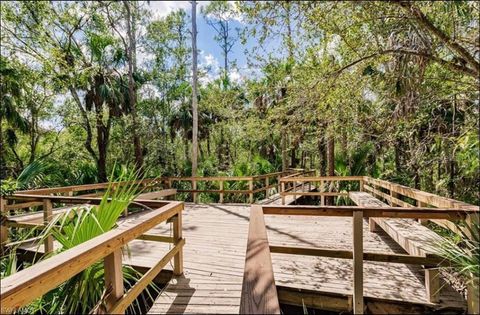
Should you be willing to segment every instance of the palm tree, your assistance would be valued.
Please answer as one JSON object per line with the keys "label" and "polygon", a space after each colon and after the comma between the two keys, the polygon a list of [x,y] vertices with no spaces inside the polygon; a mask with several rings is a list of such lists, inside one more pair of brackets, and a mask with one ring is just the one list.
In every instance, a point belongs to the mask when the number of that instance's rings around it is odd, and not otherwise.
{"label": "palm tree", "polygon": [[[13,149],[17,142],[17,137],[16,130],[25,133],[29,132],[30,126],[28,120],[21,116],[17,108],[17,101],[21,98],[22,94],[21,82],[22,74],[19,70],[9,63],[5,57],[0,56],[0,87],[1,103],[0,110],[0,125],[2,129],[6,127],[5,132],[5,136],[7,143],[12,149],[18,160],[22,162],[15,150]],[[0,131],[0,149],[1,153],[0,178],[5,178],[6,174],[4,138],[4,133]]]}

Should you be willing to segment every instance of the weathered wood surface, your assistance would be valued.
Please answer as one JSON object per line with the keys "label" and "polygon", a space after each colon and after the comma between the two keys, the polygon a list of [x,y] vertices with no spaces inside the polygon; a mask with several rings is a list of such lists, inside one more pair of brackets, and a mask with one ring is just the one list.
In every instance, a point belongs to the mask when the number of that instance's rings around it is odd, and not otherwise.
{"label": "weathered wood surface", "polygon": [[[158,297],[150,311],[152,313],[239,313],[248,231],[250,209],[249,205],[227,205],[223,204],[197,205],[187,203],[183,212],[183,236],[186,240],[184,247],[184,274],[171,280],[162,295]],[[326,217],[271,215],[265,215],[266,228],[270,245],[352,250],[352,217]],[[353,276],[351,259],[329,258],[271,253],[276,284],[296,288],[338,293],[345,295],[353,294],[352,286]],[[423,269],[419,266],[364,261],[364,294],[366,303],[370,297],[432,305],[426,298]],[[130,258],[124,253],[123,262],[140,267],[153,267],[168,251],[172,244],[140,240],[129,242]],[[369,232],[367,221],[363,223],[364,251],[371,253],[390,253],[405,254],[402,248],[382,231],[375,233]],[[438,307],[464,308],[466,304],[462,297],[453,290],[447,288],[442,290]],[[173,231],[170,224],[161,224],[148,233],[173,237]],[[173,263],[164,267],[173,270]],[[133,220],[136,215],[130,215],[127,220]]]}
{"label": "weathered wood surface", "polygon": [[259,205],[251,207],[248,239],[243,281],[240,309],[240,314],[280,314],[280,309],[273,271],[269,246],[262,208]]}
{"label": "weathered wood surface", "polygon": [[[279,253],[271,253],[276,284],[281,286],[353,295],[353,263],[351,259],[347,259],[293,255],[287,255]],[[278,216],[266,214],[265,218],[270,245],[275,246],[310,247],[317,248],[338,249],[352,251],[352,218],[343,217]],[[422,267],[402,264],[381,262],[364,261],[364,298],[371,297],[430,305],[434,305],[427,300],[424,282],[424,271]],[[405,254],[402,248],[384,232],[373,233],[369,231],[368,222],[363,220],[364,251],[371,253],[390,253]],[[444,287],[440,295],[440,307],[465,308],[465,301],[458,293],[449,287]]]}
{"label": "weathered wood surface", "polygon": [[[372,218],[373,221],[379,226],[391,237],[406,251],[411,255],[426,256],[427,254],[434,253],[434,246],[442,242],[443,240],[439,235],[419,223],[413,219],[394,219]],[[350,192],[349,197],[359,206],[367,207],[368,206],[375,206],[384,207],[388,205],[380,201],[369,194],[364,192]]]}
{"label": "weathered wood surface", "polygon": [[[378,225],[407,252],[413,255],[426,256],[430,253],[435,253],[434,247],[442,243],[443,239],[437,234],[413,219],[397,219],[369,218],[370,231],[374,231],[378,230],[374,226]],[[430,302],[438,302],[441,289],[442,289],[440,275],[438,269],[425,269],[425,278],[426,296]],[[374,206],[383,207],[387,205],[366,192],[349,192],[350,199],[360,206]]]}
{"label": "weathered wood surface", "polygon": [[140,199],[157,199],[166,197],[170,196],[174,196],[177,192],[177,190],[175,189],[165,189],[163,190],[162,190],[150,192],[140,194],[137,198]]}
{"label": "weathered wood surface", "polygon": [[[187,210],[183,212],[183,237],[187,240],[184,249],[184,272],[182,276],[174,277],[167,286],[162,294],[158,297],[150,310],[152,314],[187,313],[239,313],[249,222],[249,205],[233,205],[217,204],[205,205],[185,204]],[[138,243],[129,247],[132,252],[145,252],[142,256],[143,263],[148,264],[155,260],[155,256],[160,256],[161,252],[148,247],[154,244]],[[169,231],[164,225],[154,230],[159,233],[165,234]],[[132,255],[132,262],[139,263],[137,255]]]}

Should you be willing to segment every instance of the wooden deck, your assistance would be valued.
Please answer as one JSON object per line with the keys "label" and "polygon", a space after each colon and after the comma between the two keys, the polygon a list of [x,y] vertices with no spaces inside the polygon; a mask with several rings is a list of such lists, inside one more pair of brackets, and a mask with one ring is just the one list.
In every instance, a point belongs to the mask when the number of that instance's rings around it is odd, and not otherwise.
{"label": "wooden deck", "polygon": [[[250,205],[214,204],[194,204],[186,203],[183,215],[183,235],[187,241],[184,247],[184,275],[172,279],[150,309],[150,313],[239,313],[239,308],[244,268],[250,209]],[[275,279],[277,285],[286,287],[343,294],[352,294],[352,260],[279,254],[273,253],[272,257]],[[277,245],[345,249],[352,249],[351,218],[345,217],[324,217],[278,216],[264,216],[270,245]],[[407,265],[364,261],[364,296],[430,305],[426,298],[424,282],[424,271],[420,268]],[[169,244],[148,241],[136,240],[129,244],[130,255],[124,262],[139,267],[152,267],[169,250]],[[399,245],[383,232],[369,233],[368,222],[364,220],[364,250],[370,252],[405,253]],[[458,309],[465,308],[464,299],[450,287],[446,286],[441,289],[440,307]],[[171,235],[171,224],[160,224],[149,234]],[[127,220],[135,220],[135,216],[130,216]]]}
{"label": "wooden deck", "polygon": [[[184,276],[172,280],[150,310],[151,313],[238,313],[239,309],[249,218],[249,206],[239,205],[199,205],[187,204],[184,213],[184,236],[187,242],[184,248]],[[276,284],[288,287],[343,294],[352,294],[352,265],[351,260],[277,254],[272,254],[272,258]],[[351,249],[352,243],[350,234],[352,223],[350,218],[265,216],[270,245],[279,245]],[[430,305],[426,298],[424,275],[422,268],[400,264],[364,262],[364,296]],[[398,245],[383,232],[371,233],[365,220],[364,225],[364,251],[379,252],[406,253]],[[136,241],[131,247],[133,264],[151,264],[155,259],[157,249],[151,248],[146,241]],[[442,307],[457,308],[465,308],[465,303],[459,294],[446,285],[442,289],[440,303]],[[166,233],[165,228],[159,227],[157,232]]]}

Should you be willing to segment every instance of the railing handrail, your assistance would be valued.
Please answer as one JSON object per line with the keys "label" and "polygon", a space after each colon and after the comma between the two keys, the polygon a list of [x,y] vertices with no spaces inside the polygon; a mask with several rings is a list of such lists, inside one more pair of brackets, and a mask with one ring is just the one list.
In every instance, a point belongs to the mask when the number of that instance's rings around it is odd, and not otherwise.
{"label": "railing handrail", "polygon": [[[46,293],[98,261],[110,255],[129,242],[139,237],[147,231],[161,223],[177,215],[181,215],[183,208],[183,202],[172,201],[162,207],[141,215],[133,221],[127,221],[116,228],[59,254],[31,266],[6,278],[1,281],[0,299],[2,306],[2,310],[13,311],[25,305]],[[51,198],[56,196],[47,196]]]}
{"label": "railing handrail", "polygon": [[279,180],[282,182],[292,182],[296,181],[301,182],[310,182],[331,181],[356,181],[363,180],[364,176],[300,176],[296,177],[286,176],[287,177],[283,177]]}
{"label": "railing handrail", "polygon": [[[216,181],[220,180],[227,181],[245,181],[280,175],[286,173],[290,173],[290,171],[285,172],[276,172],[259,175],[245,176],[208,176],[204,177],[200,176],[186,176],[180,177],[170,176],[146,179],[134,181],[136,183],[146,183],[166,181],[170,180],[173,181],[189,181],[193,180],[200,181]],[[111,184],[116,185],[120,185],[132,183],[132,181],[124,181],[120,182],[104,182],[100,183],[55,187],[34,189],[18,191],[19,194],[32,194],[55,193],[68,192],[72,191],[74,192],[78,191],[91,190],[106,188]]]}
{"label": "railing handrail", "polygon": [[132,181],[108,182],[90,184],[76,185],[64,186],[58,187],[40,188],[36,189],[26,190],[17,191],[18,194],[34,194],[53,193],[72,192],[90,190],[101,189],[106,188],[110,185],[114,186],[112,187],[136,183],[145,183],[160,182],[162,178],[151,178],[147,179]]}
{"label": "railing handrail", "polygon": [[453,199],[445,197],[413,188],[399,184],[384,180],[380,179],[373,178],[369,176],[364,176],[364,184],[373,184],[389,190],[393,190],[393,192],[397,193],[416,200],[433,206],[440,207],[457,209],[472,210],[478,210],[477,206]]}

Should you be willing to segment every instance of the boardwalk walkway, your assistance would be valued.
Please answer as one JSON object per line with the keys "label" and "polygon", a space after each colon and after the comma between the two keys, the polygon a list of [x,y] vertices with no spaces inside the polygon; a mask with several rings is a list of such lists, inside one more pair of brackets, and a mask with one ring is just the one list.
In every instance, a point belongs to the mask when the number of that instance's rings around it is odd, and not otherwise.
{"label": "boardwalk walkway", "polygon": [[[186,203],[183,215],[183,232],[186,242],[184,249],[184,276],[172,278],[150,309],[150,313],[238,313],[239,309],[249,223],[250,205],[222,204],[196,204]],[[348,295],[352,294],[352,264],[351,260],[279,254],[273,253],[272,258],[276,284],[280,286]],[[346,249],[352,249],[351,218],[339,217],[265,216],[266,226],[270,245],[276,245]],[[426,299],[424,280],[424,272],[418,267],[399,264],[393,264],[364,261],[364,296],[431,305]],[[125,254],[125,263],[140,267],[151,267],[167,252],[169,244],[139,240],[135,240],[129,244],[130,255]],[[364,250],[370,252],[405,253],[399,245],[383,232],[375,233],[369,232],[367,220],[364,224]],[[446,285],[441,292],[440,301],[441,307],[458,309],[466,306],[462,297]],[[156,234],[171,235],[171,224],[161,224],[149,233]],[[274,196],[270,199],[273,204],[282,202]],[[126,220],[136,220],[134,215]],[[293,201],[287,198],[287,203]]]}
{"label": "boardwalk walkway", "polygon": [[[173,278],[151,308],[150,313],[238,313],[239,308],[249,221],[249,206],[217,204],[203,205],[186,204],[184,215],[184,235],[187,241],[184,250],[185,264],[185,275],[178,278]],[[343,294],[352,294],[352,264],[350,260],[277,254],[272,254],[272,258],[276,284],[282,286]],[[266,216],[268,238],[271,245],[281,245],[313,247],[351,249],[351,218]],[[401,264],[393,264],[373,262],[364,262],[364,295],[379,298],[392,299],[400,301],[428,304],[424,284],[424,274],[420,268]],[[384,233],[371,233],[365,220],[364,225],[364,251],[405,253],[397,244]],[[456,308],[464,308],[464,302],[458,293],[447,287],[443,287],[441,295],[441,303],[445,306]]]}

